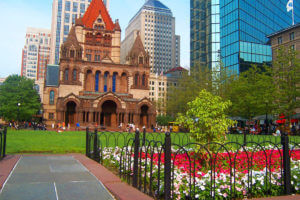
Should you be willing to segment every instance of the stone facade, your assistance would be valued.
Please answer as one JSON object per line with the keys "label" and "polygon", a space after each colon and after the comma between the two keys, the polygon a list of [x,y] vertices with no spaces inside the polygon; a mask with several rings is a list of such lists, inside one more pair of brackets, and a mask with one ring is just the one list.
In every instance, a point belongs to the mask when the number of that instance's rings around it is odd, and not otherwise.
{"label": "stone facade", "polygon": [[151,73],[150,75],[149,82],[150,89],[149,94],[150,100],[152,100],[156,105],[156,110],[157,114],[161,115],[165,115],[167,113],[167,109],[168,93],[171,87],[178,87],[178,82],[180,78],[181,78],[183,73],[187,73],[189,71],[184,68],[180,67],[176,67],[171,69],[165,73],[160,75]]}
{"label": "stone facade", "polygon": [[59,78],[57,86],[45,86],[44,91],[44,101],[43,103],[44,115],[47,125],[61,123],[70,124],[71,127],[78,123],[82,126],[101,125],[111,129],[116,128],[121,124],[125,126],[127,123],[132,123],[139,127],[145,126],[148,128],[155,124],[156,113],[155,108],[149,97],[149,90],[148,81],[150,73],[149,56],[145,51],[140,36],[137,36],[128,55],[126,64],[120,64],[120,54],[121,30],[118,21],[113,23],[102,1],[103,0],[93,0],[83,17],[76,20],[75,24],[71,29],[67,39],[61,47],[60,63],[59,70]]}
{"label": "stone facade", "polygon": [[[299,23],[297,24],[296,24],[287,28],[274,33],[268,36],[270,40],[272,49],[272,56],[273,62],[276,60],[277,56],[277,50],[282,46],[283,46],[287,49],[291,48],[298,52],[297,57],[299,60],[300,58],[300,23]],[[300,113],[300,108],[298,108],[294,111],[297,113]],[[298,102],[300,99],[298,98],[297,99]]]}

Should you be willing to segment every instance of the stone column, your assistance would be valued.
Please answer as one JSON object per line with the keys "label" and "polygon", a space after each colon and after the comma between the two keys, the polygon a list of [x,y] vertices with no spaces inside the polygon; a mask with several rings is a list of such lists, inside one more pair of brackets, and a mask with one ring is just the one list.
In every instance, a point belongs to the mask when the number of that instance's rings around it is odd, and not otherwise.
{"label": "stone column", "polygon": [[129,122],[127,121],[129,120],[128,117],[128,113],[126,111],[124,114],[124,123],[125,127]]}
{"label": "stone column", "polygon": [[89,112],[89,122],[92,123],[93,121],[93,111],[91,109]]}
{"label": "stone column", "polygon": [[104,74],[101,73],[99,76],[99,92],[104,92]]}

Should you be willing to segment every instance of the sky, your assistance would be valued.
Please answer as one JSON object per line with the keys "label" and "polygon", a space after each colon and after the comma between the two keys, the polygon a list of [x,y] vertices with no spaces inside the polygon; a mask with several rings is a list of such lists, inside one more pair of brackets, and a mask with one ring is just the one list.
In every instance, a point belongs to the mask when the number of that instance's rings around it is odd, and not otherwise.
{"label": "sky", "polygon": [[[51,29],[52,5],[52,0],[0,0],[0,27],[2,27],[0,33],[0,46],[1,44],[0,53],[0,78],[6,77],[12,74],[20,74],[21,69],[22,49],[24,47],[26,31],[27,27],[42,28]],[[165,5],[170,8],[175,18],[175,34],[180,35],[181,37],[181,66],[189,69],[189,58],[190,24],[189,22],[190,14],[189,0],[159,0]],[[118,18],[122,31],[122,41],[125,34],[125,29],[130,19],[135,15],[145,2],[145,0],[110,0],[109,12],[113,21]]]}

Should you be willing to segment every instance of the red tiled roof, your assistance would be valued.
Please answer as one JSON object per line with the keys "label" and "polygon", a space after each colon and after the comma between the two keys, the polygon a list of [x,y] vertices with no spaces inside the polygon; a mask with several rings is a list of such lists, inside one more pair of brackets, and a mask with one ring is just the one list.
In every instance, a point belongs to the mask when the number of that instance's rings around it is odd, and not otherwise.
{"label": "red tiled roof", "polygon": [[101,15],[106,26],[106,29],[112,31],[113,31],[115,25],[114,24],[104,4],[102,0],[92,0],[92,1],[89,6],[82,19],[82,21],[85,27],[92,28],[93,28],[93,24],[101,12]]}
{"label": "red tiled roof", "polygon": [[186,71],[188,70],[184,68],[179,66],[180,67],[177,67],[173,68],[166,72],[167,73],[178,71]]}

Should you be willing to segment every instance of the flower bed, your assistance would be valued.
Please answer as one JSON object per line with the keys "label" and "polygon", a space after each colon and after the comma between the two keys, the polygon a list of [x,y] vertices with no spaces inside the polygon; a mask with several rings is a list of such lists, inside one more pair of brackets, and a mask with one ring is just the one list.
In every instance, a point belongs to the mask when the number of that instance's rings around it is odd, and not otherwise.
{"label": "flower bed", "polygon": [[[241,199],[246,196],[251,197],[274,196],[283,194],[282,165],[282,150],[268,150],[262,151],[248,151],[230,152],[215,154],[202,153],[202,154],[191,151],[173,151],[172,156],[172,195],[173,199],[184,199],[189,196],[195,199],[209,199],[213,197],[216,199],[230,199],[234,198]],[[139,170],[140,180],[148,180],[142,184],[149,184],[151,176],[152,190],[158,196],[162,195],[163,187],[164,153],[153,152],[151,153],[140,153]],[[300,193],[300,149],[291,152],[292,193]],[[103,152],[105,162],[118,168],[120,166],[121,154],[123,163],[126,157],[122,153],[122,149],[117,148],[105,148]],[[121,170],[122,173],[132,174],[133,162],[133,156],[130,150],[125,165]]]}

